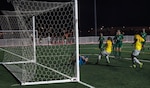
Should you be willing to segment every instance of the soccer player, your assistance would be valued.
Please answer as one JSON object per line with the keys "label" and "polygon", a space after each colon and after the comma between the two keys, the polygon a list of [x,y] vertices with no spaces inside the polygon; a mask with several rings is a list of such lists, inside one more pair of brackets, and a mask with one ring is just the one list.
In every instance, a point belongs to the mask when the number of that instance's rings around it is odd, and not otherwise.
{"label": "soccer player", "polygon": [[109,56],[110,55],[112,51],[112,45],[113,47],[112,43],[113,45],[112,41],[112,38],[110,37],[108,37],[106,41],[106,43],[104,47],[105,47],[105,48],[99,55],[96,63],[94,64],[98,64],[102,57],[103,56],[105,56],[107,63],[110,63]]}
{"label": "soccer player", "polygon": [[31,32],[30,37],[31,35],[31,40],[33,43],[33,34]]}
{"label": "soccer player", "polygon": [[64,44],[67,44],[68,42],[68,38],[69,34],[67,30],[64,30]]}
{"label": "soccer player", "polygon": [[142,29],[141,36],[141,37],[146,41],[142,42],[142,50],[144,50],[144,47],[146,43],[147,32],[146,34],[145,29]]}
{"label": "soccer player", "polygon": [[102,33],[101,32],[98,40],[99,42],[99,46],[100,52],[104,50],[103,49],[104,44],[103,43],[105,39],[104,38]]}
{"label": "soccer player", "polygon": [[[88,61],[88,56],[79,55],[79,64],[80,66],[86,64]],[[74,55],[74,53],[72,53],[71,57],[71,61],[73,62],[70,62],[74,65],[76,61],[76,59]]]}
{"label": "soccer player", "polygon": [[140,66],[141,69],[143,65],[144,64],[140,62],[137,58],[138,54],[139,55],[142,48],[142,42],[144,42],[144,39],[138,34],[137,33],[134,37],[134,44],[133,42],[134,46],[134,49],[131,55],[132,61],[132,66],[130,67],[136,68],[135,62],[136,64],[137,62]]}
{"label": "soccer player", "polygon": [[88,57],[86,56],[81,56],[80,54],[79,59],[79,65],[83,65],[87,63],[88,61]]}
{"label": "soccer player", "polygon": [[123,34],[122,35],[120,30],[117,30],[117,32],[114,38],[115,43],[114,46],[114,51],[115,57],[117,57],[121,58],[121,52],[123,40],[124,39]]}
{"label": "soccer player", "polygon": [[48,46],[51,42],[51,39],[50,34],[48,34],[47,40],[48,42]]}

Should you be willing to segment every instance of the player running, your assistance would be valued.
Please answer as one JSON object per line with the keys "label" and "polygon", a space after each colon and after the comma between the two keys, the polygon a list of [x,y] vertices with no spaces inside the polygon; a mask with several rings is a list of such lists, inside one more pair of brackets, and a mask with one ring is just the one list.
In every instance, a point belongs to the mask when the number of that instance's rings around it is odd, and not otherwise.
{"label": "player running", "polygon": [[103,56],[105,56],[107,63],[110,63],[109,56],[111,54],[112,50],[112,38],[110,37],[108,37],[106,41],[105,48],[105,50],[100,53],[98,57],[97,62],[94,64],[98,64],[102,57]]}
{"label": "player running", "polygon": [[100,52],[104,50],[103,49],[104,43],[103,43],[105,39],[104,38],[102,33],[101,32],[98,40],[99,42],[99,46]]}
{"label": "player running", "polygon": [[136,64],[137,62],[140,66],[141,69],[143,65],[144,64],[140,62],[137,58],[138,54],[139,55],[142,48],[142,42],[144,42],[144,39],[138,34],[137,33],[134,37],[134,44],[133,42],[134,46],[134,49],[131,55],[132,61],[132,66],[130,67],[136,68],[135,62]]}
{"label": "player running", "polygon": [[117,57],[121,58],[121,52],[123,40],[124,39],[123,34],[122,35],[120,30],[117,30],[117,32],[113,40],[114,40],[114,53],[115,57],[116,57],[119,58]]}
{"label": "player running", "polygon": [[147,32],[146,34],[145,29],[141,29],[143,30],[141,33],[141,37],[146,41],[142,42],[142,50],[144,50],[144,47],[146,43]]}

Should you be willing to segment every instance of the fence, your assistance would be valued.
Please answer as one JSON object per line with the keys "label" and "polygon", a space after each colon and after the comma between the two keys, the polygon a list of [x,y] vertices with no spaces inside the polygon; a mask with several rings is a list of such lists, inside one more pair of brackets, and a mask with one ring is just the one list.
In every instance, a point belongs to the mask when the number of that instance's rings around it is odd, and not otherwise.
{"label": "fence", "polygon": [[[8,39],[0,39],[0,47],[13,46],[11,45],[21,46],[22,44],[20,39],[12,39],[14,40]],[[98,38],[100,37],[96,36],[89,36],[87,37],[79,37],[79,44],[98,44]],[[127,43],[132,43],[134,39],[134,36],[124,36],[124,41],[122,42]],[[40,39],[35,39],[37,40],[37,44],[46,45],[48,44],[48,42],[47,38],[42,38],[41,41],[43,41],[39,43],[38,40]],[[54,43],[55,44],[63,44],[63,39],[57,39],[58,42]],[[147,38],[147,42],[150,42],[150,35],[148,35]],[[26,45],[32,45],[28,43],[29,39],[26,39],[27,43]],[[104,36],[105,40],[106,40],[108,36]],[[113,38],[115,36],[109,36]]]}
{"label": "fence", "polygon": [[[95,36],[92,36],[88,37],[80,37],[79,39],[79,43],[82,44],[97,44],[98,42],[98,38],[100,37]],[[124,38],[123,42],[126,43],[133,43],[134,39],[134,36],[126,36],[128,35],[124,36]],[[148,35],[146,41],[149,42],[150,42],[150,35]],[[105,40],[106,40],[108,36],[104,36]],[[115,36],[109,36],[113,38]]]}

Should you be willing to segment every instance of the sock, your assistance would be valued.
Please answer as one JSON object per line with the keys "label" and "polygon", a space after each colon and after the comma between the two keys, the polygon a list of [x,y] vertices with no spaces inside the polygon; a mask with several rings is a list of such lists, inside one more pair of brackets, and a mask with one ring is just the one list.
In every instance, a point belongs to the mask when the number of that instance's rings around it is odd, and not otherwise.
{"label": "sock", "polygon": [[121,51],[119,51],[119,56],[121,56]]}
{"label": "sock", "polygon": [[115,50],[114,52],[114,56],[117,56],[117,52]]}
{"label": "sock", "polygon": [[136,63],[141,64],[141,62],[135,57],[133,58]]}
{"label": "sock", "polygon": [[110,63],[109,56],[107,54],[106,59],[109,64]]}
{"label": "sock", "polygon": [[120,56],[120,51],[116,51],[116,55],[117,57]]}
{"label": "sock", "polygon": [[118,58],[118,51],[116,51],[116,55]]}
{"label": "sock", "polygon": [[101,55],[99,55],[98,58],[99,62],[101,59]]}
{"label": "sock", "polygon": [[97,65],[101,59],[101,55],[99,55],[96,63]]}
{"label": "sock", "polygon": [[136,57],[132,55],[134,54],[131,54],[132,64],[136,64],[135,63],[134,57]]}

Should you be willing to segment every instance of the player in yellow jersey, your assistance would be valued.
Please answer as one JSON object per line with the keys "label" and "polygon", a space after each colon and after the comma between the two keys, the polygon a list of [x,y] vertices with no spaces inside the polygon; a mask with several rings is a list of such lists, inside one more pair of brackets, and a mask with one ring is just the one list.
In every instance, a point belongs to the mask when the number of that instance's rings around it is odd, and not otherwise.
{"label": "player in yellow jersey", "polygon": [[110,37],[108,37],[106,42],[104,51],[102,51],[99,55],[96,63],[94,64],[98,64],[102,57],[103,56],[105,56],[107,63],[110,63],[109,56],[111,54],[113,45],[112,46],[113,42],[112,44],[112,38]]}
{"label": "player in yellow jersey", "polygon": [[132,65],[133,63],[132,67],[135,68],[136,68],[135,62],[136,64],[137,62],[140,66],[141,69],[143,65],[144,64],[140,62],[137,58],[138,54],[139,55],[142,48],[142,42],[144,42],[144,39],[138,34],[137,33],[134,37],[134,49],[131,55],[132,61]]}

